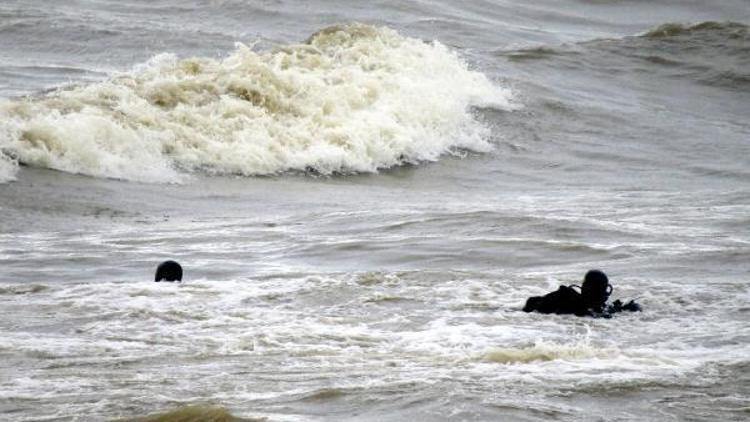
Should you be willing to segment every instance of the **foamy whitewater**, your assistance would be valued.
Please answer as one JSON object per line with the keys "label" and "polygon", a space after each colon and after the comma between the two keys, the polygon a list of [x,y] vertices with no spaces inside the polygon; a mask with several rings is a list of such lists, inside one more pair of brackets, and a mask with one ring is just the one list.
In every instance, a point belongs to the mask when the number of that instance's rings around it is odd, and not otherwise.
{"label": "foamy whitewater", "polygon": [[99,83],[59,89],[45,96],[5,102],[0,110],[2,120],[0,148],[4,153],[3,172],[7,180],[12,159],[29,165],[95,176],[141,181],[180,181],[180,170],[188,172],[199,170],[214,174],[267,175],[293,170],[317,172],[321,174],[371,172],[401,164],[436,160],[441,155],[461,148],[477,151],[488,151],[487,129],[471,115],[470,105],[492,105],[508,110],[510,91],[492,84],[483,74],[469,70],[464,62],[439,42],[428,43],[400,36],[393,30],[360,24],[329,27],[312,35],[307,43],[257,53],[241,43],[225,60],[194,58],[180,60],[170,54],[161,54],[133,71]]}
{"label": "foamy whitewater", "polygon": [[[618,2],[567,0],[484,2],[216,1],[4,0],[0,12],[0,421],[558,421],[746,421],[750,413],[750,13],[747,0]],[[524,300],[580,281],[591,268],[604,269],[614,286],[613,299],[637,299],[644,311],[600,319],[523,313]],[[155,266],[167,258],[181,262],[186,273],[182,283],[153,283]]]}

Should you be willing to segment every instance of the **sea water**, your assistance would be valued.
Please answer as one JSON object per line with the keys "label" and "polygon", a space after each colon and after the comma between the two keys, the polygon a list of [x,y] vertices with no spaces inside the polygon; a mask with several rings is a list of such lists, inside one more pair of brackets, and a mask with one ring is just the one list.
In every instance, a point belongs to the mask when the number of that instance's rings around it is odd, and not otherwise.
{"label": "sea water", "polygon": [[[0,9],[0,420],[129,420],[162,413],[165,420],[267,419],[271,421],[426,420],[598,421],[603,420],[747,420],[750,410],[750,45],[750,7],[747,2],[623,1],[462,2],[96,1],[56,2],[9,0]],[[606,271],[614,287],[613,298],[636,299],[645,309],[608,320],[522,313],[525,298],[576,283],[593,267]],[[186,275],[182,283],[153,283],[153,270],[165,258],[181,261]]]}

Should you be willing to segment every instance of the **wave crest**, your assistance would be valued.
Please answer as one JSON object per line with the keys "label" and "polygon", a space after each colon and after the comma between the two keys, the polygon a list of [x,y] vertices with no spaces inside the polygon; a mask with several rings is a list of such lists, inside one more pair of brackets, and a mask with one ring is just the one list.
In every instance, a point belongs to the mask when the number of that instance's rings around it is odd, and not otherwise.
{"label": "wave crest", "polygon": [[588,341],[583,341],[573,344],[561,344],[540,341],[532,346],[525,347],[507,348],[498,347],[490,350],[482,356],[482,360],[496,363],[509,364],[528,363],[538,361],[549,361],[561,359],[573,359],[571,360],[612,356],[614,351],[610,349],[598,348],[591,346]]}
{"label": "wave crest", "polygon": [[119,422],[204,422],[208,421],[213,422],[256,422],[263,421],[266,419],[246,418],[236,417],[223,407],[211,405],[189,405],[167,412],[148,416],[129,419],[123,419]]}
{"label": "wave crest", "polygon": [[645,33],[641,36],[648,38],[664,38],[687,35],[704,32],[722,32],[727,34],[729,38],[739,37],[747,35],[748,30],[748,26],[737,22],[721,22],[708,21],[695,24],[665,23]]}
{"label": "wave crest", "polygon": [[269,52],[257,52],[239,43],[233,53],[221,61],[204,58],[180,59],[165,53],[128,73],[98,83],[61,89],[40,97],[8,101],[0,105],[0,149],[6,157],[30,165],[95,176],[142,181],[180,181],[185,172],[201,171],[214,174],[267,175],[291,171],[314,171],[322,174],[372,172],[401,164],[431,161],[458,148],[488,151],[488,130],[471,115],[471,105],[491,105],[510,110],[510,91],[493,85],[482,73],[471,71],[457,55],[438,42],[428,43],[402,36],[390,29],[355,23],[326,28],[312,35],[305,44],[285,46]]}

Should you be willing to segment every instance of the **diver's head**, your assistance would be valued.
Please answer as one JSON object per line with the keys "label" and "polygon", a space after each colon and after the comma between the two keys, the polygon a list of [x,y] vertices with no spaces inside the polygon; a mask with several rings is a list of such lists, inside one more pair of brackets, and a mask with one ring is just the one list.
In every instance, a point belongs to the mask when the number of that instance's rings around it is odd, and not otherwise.
{"label": "diver's head", "polygon": [[176,281],[181,281],[182,277],[182,268],[179,263],[171,260],[168,260],[161,263],[157,268],[155,276],[155,281],[158,282],[163,280],[171,282]]}
{"label": "diver's head", "polygon": [[608,278],[605,273],[600,270],[591,270],[586,273],[583,284],[581,288],[581,294],[587,307],[592,308],[598,308],[603,307],[608,298],[612,292],[612,287],[609,283]]}

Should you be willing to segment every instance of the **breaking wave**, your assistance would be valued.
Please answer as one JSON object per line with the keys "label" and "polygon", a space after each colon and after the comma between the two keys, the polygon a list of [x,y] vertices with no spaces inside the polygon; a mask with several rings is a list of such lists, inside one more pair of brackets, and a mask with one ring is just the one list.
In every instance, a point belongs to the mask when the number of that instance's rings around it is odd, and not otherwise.
{"label": "breaking wave", "polygon": [[491,106],[502,109],[512,109],[510,91],[494,85],[485,75],[469,69],[466,63],[444,45],[405,37],[390,29],[359,24],[329,27],[312,35],[305,43],[259,53],[242,43],[225,59],[194,58],[182,59],[162,53],[132,71],[101,82],[58,89],[40,96],[0,102],[0,181],[13,179],[18,163],[93,176],[140,181],[175,182],[196,171],[212,174],[269,175],[292,171],[311,171],[322,174],[372,172],[402,164],[436,160],[440,155],[464,149],[482,152],[490,149],[488,129],[473,116],[470,106]]}
{"label": "breaking wave", "polygon": [[610,349],[597,348],[590,345],[588,341],[583,341],[573,344],[568,345],[538,341],[534,346],[511,348],[496,347],[484,354],[482,358],[484,361],[507,364],[511,364],[528,363],[538,361],[548,361],[560,359],[582,359],[598,357],[605,357],[613,355],[615,352]]}
{"label": "breaking wave", "polygon": [[181,407],[172,411],[143,417],[119,420],[119,422],[251,422],[262,421],[266,419],[250,419],[237,417],[233,415],[223,407],[208,405],[191,405]]}

